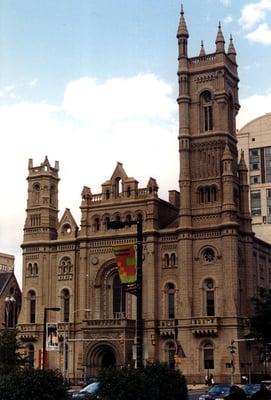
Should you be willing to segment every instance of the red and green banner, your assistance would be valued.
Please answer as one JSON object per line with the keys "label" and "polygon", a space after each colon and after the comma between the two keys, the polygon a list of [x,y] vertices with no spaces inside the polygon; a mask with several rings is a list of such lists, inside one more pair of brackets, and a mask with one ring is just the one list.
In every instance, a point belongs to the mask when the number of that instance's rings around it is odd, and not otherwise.
{"label": "red and green banner", "polygon": [[116,258],[120,280],[122,284],[127,284],[132,283],[136,281],[136,270],[135,253],[134,246],[132,245],[119,245],[113,247],[113,252]]}

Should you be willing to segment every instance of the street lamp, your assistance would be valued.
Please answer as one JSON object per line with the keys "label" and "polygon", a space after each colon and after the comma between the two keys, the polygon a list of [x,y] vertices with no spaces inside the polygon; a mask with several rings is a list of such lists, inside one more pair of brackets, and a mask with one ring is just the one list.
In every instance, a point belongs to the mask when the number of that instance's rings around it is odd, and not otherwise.
{"label": "street lamp", "polygon": [[[14,317],[15,312],[14,311],[16,300],[13,296],[7,296],[4,301],[5,303],[6,328],[10,328],[8,327],[14,328],[15,326],[15,315]],[[11,314],[11,319],[10,317]]]}
{"label": "street lamp", "polygon": [[45,370],[46,360],[46,332],[47,316],[47,312],[50,311],[60,311],[60,308],[58,307],[45,307],[44,310],[43,331],[43,355],[42,370]]}
{"label": "street lamp", "polygon": [[140,214],[136,221],[114,221],[108,222],[108,228],[115,229],[120,229],[126,226],[137,225],[137,273],[136,290],[137,302],[136,325],[136,364],[137,368],[143,368],[143,329],[142,306],[142,284],[143,280],[142,263],[143,233],[142,218]]}

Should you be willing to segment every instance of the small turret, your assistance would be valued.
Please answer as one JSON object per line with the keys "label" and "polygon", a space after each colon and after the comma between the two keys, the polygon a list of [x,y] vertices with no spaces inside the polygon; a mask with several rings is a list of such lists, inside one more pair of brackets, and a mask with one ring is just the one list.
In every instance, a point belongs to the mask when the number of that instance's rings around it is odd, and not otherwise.
{"label": "small turret", "polygon": [[201,42],[201,49],[199,54],[200,58],[201,56],[205,56],[206,55],[204,47],[203,40]]}
{"label": "small turret", "polygon": [[225,46],[225,41],[221,28],[221,23],[219,22],[217,35],[216,40],[216,52],[219,53],[223,52],[225,51],[224,44]]}
{"label": "small turret", "polygon": [[230,41],[228,49],[228,53],[227,53],[230,59],[235,63],[236,63],[236,53],[237,55],[233,42],[232,35],[230,35]]}

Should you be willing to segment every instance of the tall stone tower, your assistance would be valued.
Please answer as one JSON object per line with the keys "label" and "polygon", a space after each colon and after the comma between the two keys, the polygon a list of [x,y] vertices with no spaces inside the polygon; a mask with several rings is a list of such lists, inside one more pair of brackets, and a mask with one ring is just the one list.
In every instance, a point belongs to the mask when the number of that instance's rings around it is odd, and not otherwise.
{"label": "tall stone tower", "polygon": [[[180,195],[179,227],[180,285],[183,294],[181,316],[187,324],[192,324],[192,330],[195,340],[184,339],[191,356],[196,345],[203,348],[202,357],[204,358],[204,345],[209,350],[209,356],[216,345],[219,356],[215,361],[210,355],[210,367],[220,360],[222,375],[226,362],[226,352],[222,361],[223,346],[239,336],[240,330],[244,332],[248,310],[241,300],[243,295],[248,295],[250,290],[245,271],[244,264],[249,268],[252,257],[252,234],[248,203],[248,191],[246,167],[242,158],[238,166],[238,158],[235,119],[240,106],[238,100],[238,78],[235,49],[231,38],[227,52],[225,48],[225,40],[219,23],[215,44],[215,53],[205,54],[203,43],[198,57],[188,58],[188,41],[189,35],[182,9],[177,35],[179,51],[178,61],[179,95],[178,99],[179,109]],[[187,370],[193,371],[194,366],[188,363],[197,363],[198,355],[196,354],[187,361]],[[185,329],[181,329],[181,337],[186,338]]]}
{"label": "tall stone tower", "polygon": [[54,168],[50,166],[47,156],[42,164],[34,168],[32,159],[29,160],[28,171],[29,169],[28,184],[27,215],[24,228],[24,242],[39,240],[37,241],[56,239],[57,235],[58,215],[58,181],[59,183],[58,173],[59,167],[58,162],[56,162]]}

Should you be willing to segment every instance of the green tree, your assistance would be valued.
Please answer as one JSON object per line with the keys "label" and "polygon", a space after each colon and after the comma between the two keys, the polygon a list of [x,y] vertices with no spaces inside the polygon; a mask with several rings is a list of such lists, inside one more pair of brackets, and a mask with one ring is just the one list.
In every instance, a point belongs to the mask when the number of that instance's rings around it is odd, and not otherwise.
{"label": "green tree", "polygon": [[108,400],[171,400],[187,400],[187,387],[185,377],[178,371],[176,371],[163,364],[156,363],[145,366],[147,368],[139,369],[124,368],[122,369],[107,369],[101,372],[98,379],[101,383],[101,395]]}
{"label": "green tree", "polygon": [[35,400],[67,400],[68,398],[67,388],[60,371],[32,369],[26,369],[21,370],[16,373],[0,377],[0,400],[24,400],[28,399]]}
{"label": "green tree", "polygon": [[16,372],[25,362],[25,360],[20,353],[21,346],[17,338],[17,334],[16,330],[10,329],[5,329],[0,332],[0,375],[7,375]]}
{"label": "green tree", "polygon": [[255,308],[255,314],[251,321],[251,330],[254,335],[259,339],[265,343],[271,342],[271,317],[270,319],[271,313],[271,289],[264,289],[260,288],[259,295],[257,298],[253,298],[252,300],[254,304]]}

